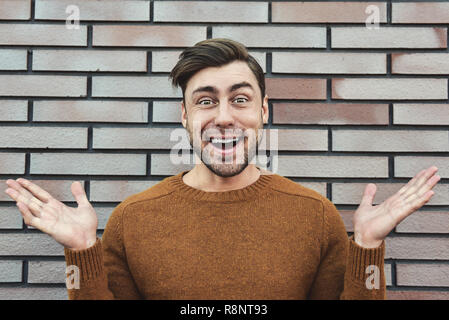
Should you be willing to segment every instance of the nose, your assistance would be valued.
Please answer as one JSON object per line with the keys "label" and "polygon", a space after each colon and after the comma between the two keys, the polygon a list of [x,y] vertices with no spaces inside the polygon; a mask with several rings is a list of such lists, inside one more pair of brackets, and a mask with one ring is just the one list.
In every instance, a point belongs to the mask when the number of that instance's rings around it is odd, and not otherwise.
{"label": "nose", "polygon": [[215,117],[215,121],[214,122],[216,126],[226,127],[230,126],[234,124],[234,119],[231,106],[226,102],[220,102],[220,103],[217,109],[217,113]]}

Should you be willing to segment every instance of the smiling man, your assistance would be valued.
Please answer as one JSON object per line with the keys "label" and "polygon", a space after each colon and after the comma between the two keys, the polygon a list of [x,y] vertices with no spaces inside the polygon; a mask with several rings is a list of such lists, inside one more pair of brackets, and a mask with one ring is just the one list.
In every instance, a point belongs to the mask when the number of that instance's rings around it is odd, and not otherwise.
{"label": "smiling man", "polygon": [[78,285],[68,289],[70,299],[384,299],[386,291],[384,269],[385,237],[399,222],[429,201],[433,194],[432,189],[440,179],[434,167],[421,171],[406,185],[380,205],[372,206],[376,185],[368,184],[354,216],[354,235],[348,238],[342,219],[334,205],[325,197],[286,178],[259,168],[253,161],[263,126],[268,120],[268,101],[262,69],[242,44],[226,39],[209,39],[184,50],[171,75],[174,84],[183,88],[182,124],[187,129],[194,152],[199,161],[192,170],[166,178],[151,188],[129,197],[115,208],[108,221],[102,239],[96,238],[97,218],[80,183],[72,183],[72,191],[79,208],[69,208],[36,185],[25,179],[9,180],[6,192],[16,201],[26,223],[47,233],[64,246],[67,265],[78,271],[80,276]]}

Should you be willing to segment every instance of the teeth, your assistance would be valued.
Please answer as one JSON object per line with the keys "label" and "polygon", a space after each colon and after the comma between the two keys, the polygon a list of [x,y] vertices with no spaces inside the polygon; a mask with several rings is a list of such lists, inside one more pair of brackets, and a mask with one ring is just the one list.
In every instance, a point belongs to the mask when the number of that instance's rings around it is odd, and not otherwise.
{"label": "teeth", "polygon": [[224,144],[234,142],[238,140],[238,138],[228,139],[224,140],[219,138],[212,138],[211,142],[214,143],[226,143]]}

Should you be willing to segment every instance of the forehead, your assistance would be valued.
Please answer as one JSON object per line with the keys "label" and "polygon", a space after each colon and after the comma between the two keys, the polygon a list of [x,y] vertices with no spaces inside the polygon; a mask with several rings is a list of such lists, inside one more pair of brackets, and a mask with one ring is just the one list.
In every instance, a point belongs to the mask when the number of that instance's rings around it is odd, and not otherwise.
{"label": "forehead", "polygon": [[212,86],[224,91],[234,84],[245,81],[250,83],[254,88],[258,88],[257,79],[245,61],[234,61],[230,63],[219,67],[209,67],[201,70],[192,77],[189,80],[186,87],[186,94],[189,95],[197,88],[203,86]]}

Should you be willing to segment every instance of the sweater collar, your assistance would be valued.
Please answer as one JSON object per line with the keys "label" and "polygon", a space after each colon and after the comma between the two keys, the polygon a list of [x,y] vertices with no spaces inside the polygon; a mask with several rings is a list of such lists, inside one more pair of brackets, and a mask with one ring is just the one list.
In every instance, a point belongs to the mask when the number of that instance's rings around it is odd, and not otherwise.
{"label": "sweater collar", "polygon": [[170,178],[169,181],[170,187],[182,196],[194,200],[199,200],[215,202],[228,202],[248,200],[260,196],[266,190],[272,179],[273,174],[265,174],[261,173],[258,179],[253,183],[243,188],[234,190],[218,192],[209,192],[194,188],[184,183],[183,178],[184,175],[190,171],[186,170]]}

